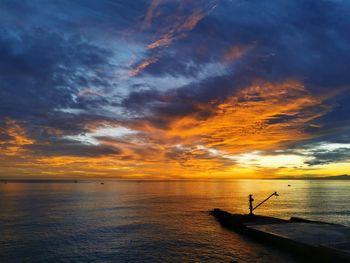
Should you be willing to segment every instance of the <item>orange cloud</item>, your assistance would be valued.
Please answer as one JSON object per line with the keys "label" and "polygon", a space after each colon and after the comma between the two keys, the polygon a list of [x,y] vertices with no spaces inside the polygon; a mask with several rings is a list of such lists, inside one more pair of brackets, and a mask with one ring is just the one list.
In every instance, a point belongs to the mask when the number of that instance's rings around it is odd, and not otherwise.
{"label": "orange cloud", "polygon": [[19,123],[14,120],[10,119],[6,119],[4,120],[5,126],[7,128],[2,128],[0,131],[0,135],[3,137],[8,138],[0,142],[0,146],[3,155],[10,155],[8,156],[16,155],[20,154],[26,151],[23,146],[34,144],[36,142],[27,136],[25,131],[21,126]]}
{"label": "orange cloud", "polygon": [[143,70],[152,64],[158,61],[158,58],[156,57],[152,57],[144,60],[135,68],[130,71],[129,72],[129,76],[132,77],[139,75]]}
{"label": "orange cloud", "polygon": [[223,58],[224,62],[229,62],[234,61],[239,59],[248,53],[253,47],[252,45],[247,45],[249,46],[234,46],[228,49],[224,54]]}
{"label": "orange cloud", "polygon": [[[165,131],[165,136],[176,137],[180,141],[190,142],[195,141],[208,147],[212,147],[234,153],[256,150],[276,149],[293,141],[308,139],[311,135],[304,131],[307,126],[310,122],[326,113],[329,109],[323,106],[320,99],[314,97],[304,89],[303,85],[295,81],[286,81],[286,82],[274,84],[270,83],[258,83],[240,91],[228,99],[216,105],[216,102],[212,102],[212,105],[200,105],[203,109],[212,111],[209,118],[202,120],[198,118],[198,113],[193,114],[173,121],[170,129]],[[274,122],[280,117],[290,117],[289,121]]]}
{"label": "orange cloud", "polygon": [[164,46],[166,46],[172,43],[174,39],[171,35],[163,35],[165,36],[161,36],[163,37],[157,40],[158,41],[153,42],[147,46],[149,49],[153,49],[158,48]]}
{"label": "orange cloud", "polygon": [[194,11],[192,15],[185,18],[183,23],[179,26],[178,31],[189,31],[196,27],[196,26],[205,16],[206,15],[203,10],[198,9]]}

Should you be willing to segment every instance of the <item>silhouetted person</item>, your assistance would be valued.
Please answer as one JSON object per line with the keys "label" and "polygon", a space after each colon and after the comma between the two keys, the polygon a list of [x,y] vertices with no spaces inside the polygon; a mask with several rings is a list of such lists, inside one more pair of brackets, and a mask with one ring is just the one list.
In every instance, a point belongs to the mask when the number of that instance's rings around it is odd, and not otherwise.
{"label": "silhouetted person", "polygon": [[251,193],[249,196],[249,205],[250,215],[253,215],[253,202],[254,200]]}

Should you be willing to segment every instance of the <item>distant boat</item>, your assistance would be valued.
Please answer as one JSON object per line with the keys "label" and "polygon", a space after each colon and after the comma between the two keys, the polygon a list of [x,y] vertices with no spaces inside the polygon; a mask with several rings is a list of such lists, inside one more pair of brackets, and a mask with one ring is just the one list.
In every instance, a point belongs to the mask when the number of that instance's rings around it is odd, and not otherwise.
{"label": "distant boat", "polygon": [[103,185],[105,183],[102,182],[99,184]]}

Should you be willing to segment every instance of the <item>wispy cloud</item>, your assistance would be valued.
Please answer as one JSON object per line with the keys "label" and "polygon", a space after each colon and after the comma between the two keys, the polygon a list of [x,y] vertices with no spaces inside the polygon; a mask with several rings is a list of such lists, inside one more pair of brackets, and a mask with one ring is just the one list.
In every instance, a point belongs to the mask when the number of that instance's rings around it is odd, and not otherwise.
{"label": "wispy cloud", "polygon": [[133,69],[129,71],[129,76],[132,77],[139,75],[140,73],[141,72],[149,66],[158,61],[158,58],[156,57],[151,57],[144,60],[134,68]]}
{"label": "wispy cloud", "polygon": [[[184,38],[188,32],[195,28],[200,21],[214,9],[216,5],[216,1],[205,3],[198,3],[198,4],[194,1],[180,1],[178,5],[174,7],[173,13],[162,14],[160,10],[155,17],[155,11],[163,2],[164,6],[168,1],[161,1],[155,0],[151,2],[151,3],[146,15],[143,28],[148,28],[151,26],[152,22],[157,25],[157,18],[160,19],[165,20],[164,24],[160,26],[157,30],[158,39],[149,44],[148,48],[152,49],[161,47],[166,46],[170,44],[174,41]],[[190,7],[186,6],[190,4]],[[189,13],[188,10],[192,10]]]}

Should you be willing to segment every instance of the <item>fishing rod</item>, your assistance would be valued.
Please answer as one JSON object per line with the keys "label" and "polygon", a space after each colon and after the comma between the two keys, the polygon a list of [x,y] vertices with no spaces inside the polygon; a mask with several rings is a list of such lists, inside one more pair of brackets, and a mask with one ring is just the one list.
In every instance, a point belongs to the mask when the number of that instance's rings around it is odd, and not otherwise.
{"label": "fishing rod", "polygon": [[248,214],[253,215],[253,211],[256,209],[268,200],[273,196],[278,196],[280,195],[276,192],[273,193],[268,197],[261,202],[257,205],[254,208],[253,205],[253,201],[254,201],[253,196],[251,193],[249,196],[249,207],[250,213]]}

